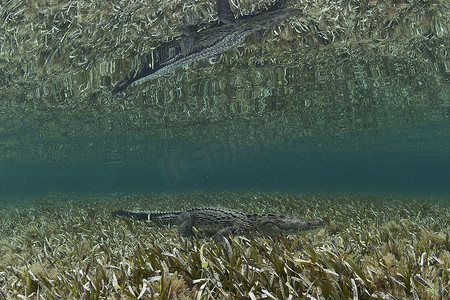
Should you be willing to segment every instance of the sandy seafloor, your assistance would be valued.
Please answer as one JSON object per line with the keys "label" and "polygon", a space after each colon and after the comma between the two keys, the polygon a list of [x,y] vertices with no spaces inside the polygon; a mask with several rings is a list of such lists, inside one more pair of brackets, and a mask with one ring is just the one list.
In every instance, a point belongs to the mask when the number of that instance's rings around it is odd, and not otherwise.
{"label": "sandy seafloor", "polygon": [[[240,192],[199,193],[192,192],[173,194],[79,196],[55,193],[40,197],[14,200],[3,199],[0,203],[0,299],[450,299],[450,199],[407,198],[378,195],[308,195],[284,193]],[[187,208],[204,205],[229,207],[249,212],[284,212],[307,218],[323,218],[327,224],[323,229],[305,234],[272,238],[257,236],[251,238],[234,236],[217,246],[212,239],[199,237],[188,239],[180,237],[175,226],[159,228],[149,223],[110,217],[111,212],[117,209],[166,210]]]}

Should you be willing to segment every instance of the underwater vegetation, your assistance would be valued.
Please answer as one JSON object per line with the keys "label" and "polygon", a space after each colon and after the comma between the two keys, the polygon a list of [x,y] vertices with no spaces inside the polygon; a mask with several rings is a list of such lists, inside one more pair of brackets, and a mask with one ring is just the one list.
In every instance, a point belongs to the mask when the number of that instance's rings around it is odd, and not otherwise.
{"label": "underwater vegetation", "polygon": [[[4,205],[0,207],[0,299],[297,299],[448,299],[450,284],[450,203],[446,200],[354,195],[304,195],[284,193],[223,193],[212,194],[196,193],[139,195],[111,195],[107,197],[77,197],[69,195],[51,194],[22,205]],[[109,217],[112,210],[120,208],[171,210],[197,206],[206,204],[226,206],[249,211],[289,212],[307,218],[320,217],[327,221],[327,226],[321,230],[303,235],[283,236],[273,238],[257,236],[251,237],[232,236],[221,245],[208,238],[196,238],[186,239],[179,236],[175,227],[157,227],[147,223]]]}

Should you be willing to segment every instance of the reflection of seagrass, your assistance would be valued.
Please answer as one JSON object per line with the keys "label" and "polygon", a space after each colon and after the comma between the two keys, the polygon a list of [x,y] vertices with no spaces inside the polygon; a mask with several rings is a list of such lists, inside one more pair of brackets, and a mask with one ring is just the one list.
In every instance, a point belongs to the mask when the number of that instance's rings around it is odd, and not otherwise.
{"label": "reflection of seagrass", "polygon": [[[104,98],[109,96],[97,92],[110,89],[112,85],[123,79],[130,70],[139,68],[143,63],[142,58],[163,42],[179,36],[179,29],[194,23],[205,23],[217,17],[215,3],[198,1],[189,5],[181,1],[147,1],[144,7],[140,1],[131,0],[118,3],[99,1],[81,2],[76,5],[72,2],[46,5],[42,9],[37,2],[13,1],[4,2],[0,11],[0,29],[1,33],[0,54],[1,74],[0,78],[1,94],[7,96],[16,105],[26,99],[25,107],[36,105],[70,107],[98,107],[92,97]],[[382,5],[375,1],[346,1],[345,5],[339,2],[300,0],[290,3],[291,7],[302,10],[303,17],[289,19],[285,25],[276,26],[273,31],[267,33],[261,42],[266,49],[265,59],[282,56],[281,47],[286,47],[293,52],[306,47],[322,45],[330,46],[338,43],[355,44],[357,40],[372,44],[384,43],[383,50],[394,55],[409,43],[408,38],[432,37],[448,35],[448,2],[443,0],[425,1],[410,1],[403,3],[396,1],[385,1]],[[232,7],[234,18],[263,10],[268,1],[259,0],[250,5],[246,2],[236,2],[238,7]],[[239,64],[261,51],[261,45],[246,44],[244,58],[234,58],[234,52],[225,59],[236,59]],[[112,109],[120,109],[120,101],[98,101]],[[378,57],[381,53],[368,53],[369,57]],[[413,60],[421,61],[421,56]],[[403,43],[398,37],[405,38]],[[430,51],[440,51],[436,48]]]}
{"label": "reflection of seagrass", "polygon": [[217,0],[218,15],[221,24],[206,30],[197,31],[197,27],[193,26],[189,26],[183,29],[183,34],[180,38],[161,45],[157,47],[156,51],[152,52],[149,59],[135,73],[116,86],[113,91],[114,94],[124,90],[128,87],[147,81],[172,72],[181,67],[186,66],[196,61],[206,59],[214,58],[224,52],[237,47],[244,43],[245,39],[252,34],[262,36],[266,30],[292,17],[301,15],[301,11],[297,9],[279,9],[264,13],[254,16],[236,20],[228,18],[231,13],[230,6],[228,0]]}
{"label": "reflection of seagrass", "polygon": [[[226,138],[244,132],[270,133],[266,140],[280,136],[326,134],[349,130],[375,128],[445,119],[449,107],[447,78],[450,62],[448,30],[449,16],[448,1],[383,1],[356,1],[335,2],[310,0],[288,1],[289,8],[302,10],[302,17],[293,17],[267,31],[260,40],[248,38],[245,45],[222,53],[220,63],[210,64],[206,59],[191,63],[188,70],[179,70],[114,96],[110,94],[111,89],[147,61],[149,53],[160,45],[181,38],[180,29],[192,24],[199,24],[199,31],[211,29],[208,24],[217,19],[215,3],[198,1],[192,4],[180,1],[147,1],[145,8],[140,1],[131,0],[118,3],[98,1],[53,4],[40,8],[36,2],[14,1],[3,2],[0,11],[0,105],[2,129],[15,129],[19,126],[39,128],[46,138],[51,131],[52,137],[75,135],[149,131],[154,137],[179,137],[187,134],[211,138]],[[237,7],[232,7],[234,19],[263,12],[268,1],[235,1]],[[193,130],[188,133],[182,131],[187,125]],[[204,133],[206,127],[215,129]]]}

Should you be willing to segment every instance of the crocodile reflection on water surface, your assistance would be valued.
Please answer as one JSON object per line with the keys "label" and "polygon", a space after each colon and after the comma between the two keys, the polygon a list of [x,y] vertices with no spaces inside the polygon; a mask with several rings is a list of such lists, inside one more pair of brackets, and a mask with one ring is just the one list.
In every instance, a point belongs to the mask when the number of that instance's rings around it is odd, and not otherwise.
{"label": "crocodile reflection on water surface", "polygon": [[301,14],[300,9],[286,8],[282,8],[284,1],[278,1],[266,11],[255,15],[234,19],[230,17],[232,13],[230,7],[228,0],[216,0],[219,22],[211,25],[206,29],[198,31],[197,26],[188,26],[182,29],[182,36],[171,41],[159,45],[139,69],[121,82],[116,85],[112,92],[114,94],[125,91],[128,88],[170,73],[181,67],[186,66],[196,61],[213,58],[218,56],[222,53],[237,47],[243,44],[248,36],[253,35],[260,37],[269,29],[287,19]]}

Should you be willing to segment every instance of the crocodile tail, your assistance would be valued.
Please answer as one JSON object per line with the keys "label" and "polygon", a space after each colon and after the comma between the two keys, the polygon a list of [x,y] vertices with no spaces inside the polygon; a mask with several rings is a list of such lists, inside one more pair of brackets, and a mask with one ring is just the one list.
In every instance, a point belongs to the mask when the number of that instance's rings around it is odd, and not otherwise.
{"label": "crocodile tail", "polygon": [[119,210],[112,212],[112,214],[113,217],[119,217],[117,216],[124,217],[135,219],[141,221],[147,221],[149,216],[148,213],[131,212],[123,210]]}

